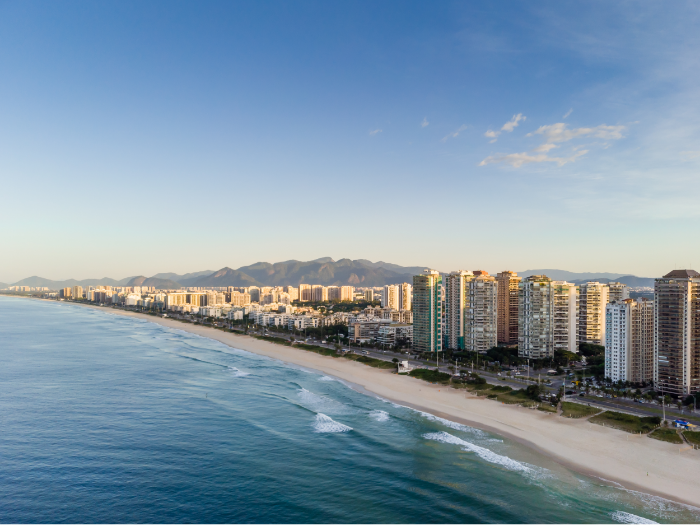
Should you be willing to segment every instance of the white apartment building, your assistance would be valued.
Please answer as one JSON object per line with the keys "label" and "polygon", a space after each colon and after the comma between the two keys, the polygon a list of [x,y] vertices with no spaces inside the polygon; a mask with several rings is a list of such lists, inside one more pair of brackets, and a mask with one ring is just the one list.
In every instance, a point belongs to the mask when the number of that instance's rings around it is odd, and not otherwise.
{"label": "white apartment building", "polygon": [[615,302],[619,303],[629,298],[629,288],[628,286],[618,282],[607,282],[608,292],[608,302]]}
{"label": "white apartment building", "polygon": [[578,353],[578,289],[574,284],[563,281],[554,281],[543,275],[533,275],[521,281],[519,285],[519,304],[518,312],[519,324],[518,349],[520,357],[539,359],[553,356],[555,350],[565,350],[574,353]]}
{"label": "white apartment building", "polygon": [[377,343],[391,347],[397,344],[412,344],[413,336],[413,326],[409,324],[391,323],[393,324],[380,324],[377,332],[376,341]]}
{"label": "white apartment building", "polygon": [[467,289],[469,281],[474,280],[474,274],[470,271],[459,270],[448,274],[445,278],[445,325],[442,332],[446,334],[447,346],[454,350],[462,350],[466,348],[465,343],[465,311],[469,306],[469,294]]}
{"label": "white apartment building", "polygon": [[466,282],[467,286],[468,300],[464,312],[464,348],[469,351],[484,352],[497,346],[497,335],[498,317],[497,313],[498,295],[498,283],[494,277],[489,275],[482,271],[481,274]]}
{"label": "white apartment building", "polygon": [[352,286],[344,286],[340,287],[340,300],[343,301],[353,301],[354,299],[354,287]]}
{"label": "white apartment building", "polygon": [[606,341],[605,335],[606,331],[606,306],[609,301],[609,292],[610,288],[606,285],[598,282],[589,282],[579,286],[579,342],[600,345],[604,345]]}
{"label": "white apartment building", "polygon": [[399,308],[399,285],[385,285],[382,292],[381,303],[382,308],[392,308],[398,310]]}
{"label": "white apartment building", "polygon": [[399,287],[398,294],[399,303],[397,310],[412,310],[412,297],[413,293],[412,289],[412,285],[408,283],[403,283],[397,286]]}
{"label": "white apartment building", "polygon": [[615,381],[645,382],[653,379],[654,369],[654,301],[643,299],[638,302],[630,299],[619,302],[615,301],[606,306],[605,374],[605,376]]}
{"label": "white apartment building", "polygon": [[321,285],[312,285],[312,302],[328,302],[328,289]]}

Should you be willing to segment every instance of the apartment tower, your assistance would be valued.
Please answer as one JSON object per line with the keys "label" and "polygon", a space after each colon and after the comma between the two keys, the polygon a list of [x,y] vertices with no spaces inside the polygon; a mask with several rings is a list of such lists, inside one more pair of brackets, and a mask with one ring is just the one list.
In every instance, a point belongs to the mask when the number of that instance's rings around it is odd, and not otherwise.
{"label": "apartment tower", "polygon": [[630,299],[619,302],[611,302],[606,306],[605,355],[605,377],[618,381],[640,383],[653,380],[654,368],[654,302],[647,299],[642,299],[638,302]]}
{"label": "apartment tower", "polygon": [[438,271],[425,269],[423,274],[413,276],[413,349],[420,352],[438,352],[442,350],[441,318],[442,296],[441,287],[443,281]]}
{"label": "apartment tower", "polygon": [[606,340],[605,336],[606,330],[606,306],[609,301],[609,286],[596,282],[589,282],[579,286],[579,339],[581,343],[588,343],[598,345],[605,345]]}
{"label": "apartment tower", "polygon": [[518,345],[518,294],[519,284],[523,278],[518,277],[516,272],[508,271],[497,273],[496,279],[498,283],[497,326],[497,342],[502,344],[511,345]]}
{"label": "apartment tower", "polygon": [[627,285],[617,282],[608,282],[607,286],[609,290],[609,296],[608,301],[611,302],[615,301],[615,302],[619,303],[629,298],[629,288]]}
{"label": "apartment tower", "polygon": [[445,318],[446,346],[451,349],[456,350],[465,350],[465,310],[468,306],[469,302],[469,293],[467,289],[467,285],[470,280],[474,279],[474,274],[470,271],[459,270],[448,274],[445,278],[445,309],[444,316]]}
{"label": "apartment tower", "polygon": [[693,270],[675,270],[655,281],[655,309],[654,378],[655,388],[660,391],[681,396],[697,393],[700,389],[700,274]]}
{"label": "apartment tower", "polygon": [[399,285],[399,289],[398,293],[399,305],[398,310],[412,310],[412,296],[413,292],[411,284],[407,283],[403,283]]}
{"label": "apartment tower", "polygon": [[464,310],[464,322],[465,332],[464,341],[465,349],[471,351],[484,352],[497,345],[497,325],[498,317],[497,313],[498,299],[498,281],[486,272],[480,271],[479,275],[467,281],[468,303]]}
{"label": "apartment tower", "polygon": [[381,303],[382,308],[392,308],[399,311],[399,285],[386,285],[383,289]]}

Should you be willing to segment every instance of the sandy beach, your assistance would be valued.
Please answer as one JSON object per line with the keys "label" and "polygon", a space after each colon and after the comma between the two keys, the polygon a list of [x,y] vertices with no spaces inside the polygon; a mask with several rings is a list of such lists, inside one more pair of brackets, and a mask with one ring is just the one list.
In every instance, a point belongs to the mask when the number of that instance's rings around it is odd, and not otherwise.
{"label": "sandy beach", "polygon": [[324,356],[315,353],[263,341],[252,337],[225,332],[211,328],[137,313],[84,305],[114,314],[141,318],[166,327],[182,330],[218,341],[232,347],[314,369],[341,379],[388,400],[451,420],[498,434],[517,441],[575,471],[620,484],[628,489],[648,493],[695,506],[700,506],[700,451],[694,451],[686,446],[675,445],[578,420],[567,419],[556,415],[476,397],[465,392],[370,367],[353,361]]}

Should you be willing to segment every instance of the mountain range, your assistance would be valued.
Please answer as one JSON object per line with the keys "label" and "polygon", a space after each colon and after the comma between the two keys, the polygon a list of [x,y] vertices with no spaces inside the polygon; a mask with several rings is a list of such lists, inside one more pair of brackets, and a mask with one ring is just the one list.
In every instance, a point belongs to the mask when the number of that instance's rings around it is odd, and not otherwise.
{"label": "mountain range", "polygon": [[[12,284],[17,285],[58,289],[74,285],[87,286],[107,285],[114,286],[151,286],[163,289],[173,289],[184,287],[253,286],[281,286],[290,285],[297,286],[301,283],[342,286],[347,285],[373,287],[412,281],[412,276],[422,272],[425,266],[405,267],[381,261],[373,262],[362,259],[357,260],[343,259],[334,261],[330,256],[310,261],[299,261],[293,260],[275,263],[261,262],[235,269],[226,267],[216,271],[209,270],[182,274],[172,273],[160,273],[150,277],[142,276],[133,276],[118,280],[110,278],[77,280],[55,281],[35,276],[24,279]],[[555,280],[565,280],[579,284],[593,279],[601,282],[618,281],[631,286],[653,286],[654,279],[621,274],[601,272],[597,273],[585,272],[579,273],[553,269],[541,269],[518,272],[519,276],[546,275]],[[0,283],[0,289],[8,286]]]}

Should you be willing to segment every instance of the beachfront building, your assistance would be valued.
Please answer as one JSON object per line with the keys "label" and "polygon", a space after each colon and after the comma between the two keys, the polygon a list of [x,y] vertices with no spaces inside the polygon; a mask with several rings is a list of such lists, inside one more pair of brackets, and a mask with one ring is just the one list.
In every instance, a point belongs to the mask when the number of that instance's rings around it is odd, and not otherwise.
{"label": "beachfront building", "polygon": [[607,305],[605,319],[606,324],[605,335],[605,377],[615,381],[628,381],[636,383],[646,382],[653,379],[654,366],[654,303],[646,298],[638,301],[627,299],[620,302],[615,301]]}
{"label": "beachfront building", "polygon": [[72,291],[71,291],[73,299],[82,299],[83,295],[83,290],[82,286],[76,285],[72,287]]}
{"label": "beachfront building", "polygon": [[693,270],[673,270],[655,282],[655,315],[654,378],[655,388],[662,392],[682,396],[700,392],[700,274]]}
{"label": "beachfront building", "polygon": [[629,298],[629,288],[627,285],[617,282],[607,282],[608,292],[608,302],[615,302],[619,303]]}
{"label": "beachfront building", "polygon": [[379,327],[377,331],[376,342],[387,347],[392,347],[396,345],[411,345],[413,338],[413,324],[394,323],[388,324],[384,323],[379,325]]}
{"label": "beachfront building", "polygon": [[467,289],[468,283],[474,276],[473,272],[469,271],[459,270],[446,275],[444,284],[445,290],[444,298],[445,310],[444,314],[445,320],[444,327],[444,331],[447,347],[454,350],[465,350],[465,311],[469,303],[469,293]]}
{"label": "beachfront building", "polygon": [[496,279],[498,283],[497,326],[497,342],[501,344],[510,345],[518,345],[518,294],[519,284],[523,278],[517,276],[517,273],[512,271],[505,271],[497,274]]}
{"label": "beachfront building", "polygon": [[413,293],[411,284],[407,283],[403,283],[397,286],[399,287],[398,294],[399,303],[398,306],[398,310],[412,310],[412,295]]}
{"label": "beachfront building", "polygon": [[467,281],[468,303],[464,310],[464,348],[470,351],[485,352],[497,345],[497,325],[498,283],[495,278],[484,271],[480,271],[479,275]]}
{"label": "beachfront building", "polygon": [[574,284],[563,281],[554,281],[543,275],[533,275],[522,281],[519,286],[519,332],[518,351],[520,357],[540,359],[554,356],[554,350],[565,350],[574,353],[578,353],[578,289]]}
{"label": "beachfront building", "polygon": [[582,343],[588,343],[598,345],[604,345],[606,341],[605,335],[606,331],[606,306],[608,303],[609,286],[598,282],[588,282],[579,286],[579,341]]}
{"label": "beachfront building", "polygon": [[413,348],[420,352],[437,352],[442,351],[442,334],[441,330],[442,310],[442,277],[438,271],[425,269],[423,274],[413,276],[413,310],[414,326],[413,331],[414,341]]}

